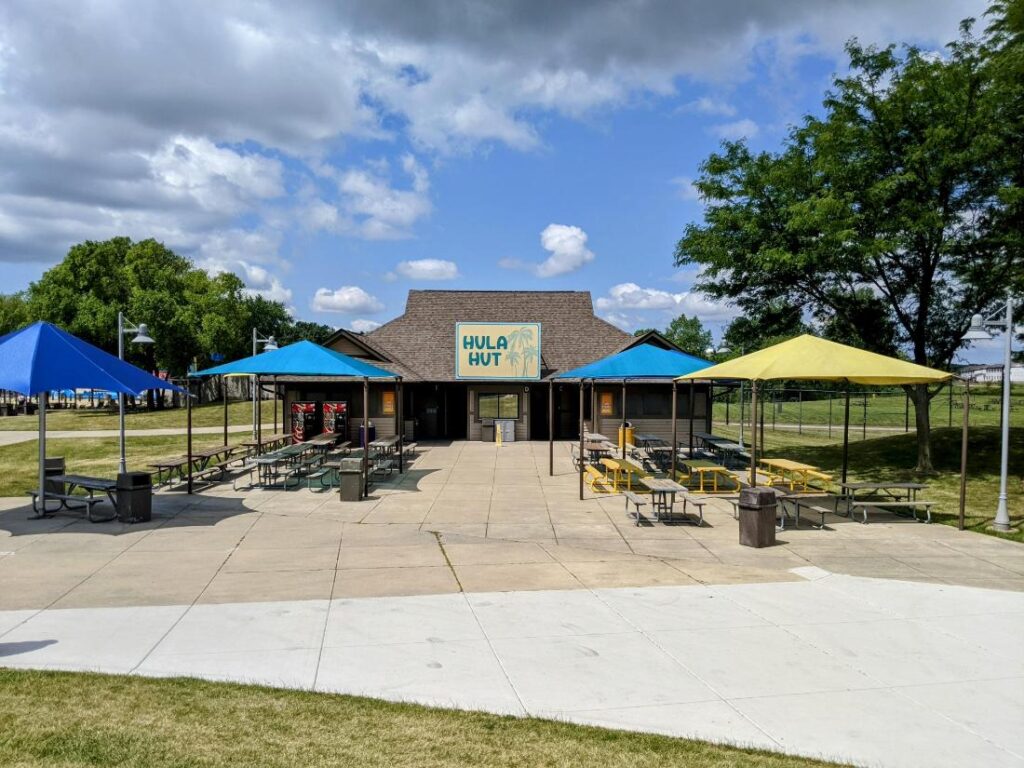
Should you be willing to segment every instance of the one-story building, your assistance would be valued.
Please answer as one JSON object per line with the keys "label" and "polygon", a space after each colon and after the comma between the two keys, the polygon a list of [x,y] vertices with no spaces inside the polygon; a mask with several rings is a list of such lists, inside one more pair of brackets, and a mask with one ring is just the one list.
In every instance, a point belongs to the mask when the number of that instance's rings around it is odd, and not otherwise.
{"label": "one-story building", "polygon": [[[325,345],[400,375],[402,383],[370,382],[369,416],[378,437],[395,435],[400,408],[407,440],[479,440],[491,434],[489,427],[497,419],[513,421],[515,440],[548,440],[548,391],[554,396],[554,439],[578,439],[579,385],[573,382],[552,382],[550,378],[642,343],[673,349],[677,347],[656,331],[637,338],[595,315],[591,295],[585,291],[508,291],[414,290],[409,293],[404,314],[365,334],[339,329]],[[296,419],[310,423],[309,429],[321,431],[337,407],[323,404],[344,403],[347,419],[336,427],[355,442],[362,419],[363,382],[335,381],[325,377],[277,381],[284,402],[287,429],[303,409],[309,413]],[[669,438],[671,434],[671,384],[662,381],[629,380],[626,391],[626,418],[641,432]],[[622,420],[621,382],[585,383],[584,418],[590,430],[613,436]],[[694,394],[694,431],[711,431],[707,386],[697,385]],[[679,441],[687,441],[689,425],[689,386],[681,386],[677,414]]]}

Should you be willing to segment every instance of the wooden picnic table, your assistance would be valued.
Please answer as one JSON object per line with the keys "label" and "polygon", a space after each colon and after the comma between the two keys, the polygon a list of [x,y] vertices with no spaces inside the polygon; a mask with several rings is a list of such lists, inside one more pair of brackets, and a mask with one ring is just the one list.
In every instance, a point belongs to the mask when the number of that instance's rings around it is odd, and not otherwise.
{"label": "wooden picnic table", "polygon": [[592,432],[585,432],[584,436],[585,440],[592,442],[610,442],[609,438],[604,435],[600,433]]}
{"label": "wooden picnic table", "polygon": [[783,458],[763,458],[758,461],[767,469],[771,479],[770,484],[774,484],[777,480],[789,485],[790,490],[795,490],[799,485],[802,491],[808,489],[810,476],[814,474],[826,477],[821,471],[819,467]]}
{"label": "wooden picnic table", "polygon": [[601,464],[613,472],[613,489],[617,491],[619,487],[621,476],[625,475],[627,490],[632,490],[631,485],[632,476],[635,472],[639,477],[643,475],[644,471],[641,467],[626,459],[609,457],[605,457],[600,460]]}
{"label": "wooden picnic table", "polygon": [[184,481],[185,471],[183,468],[188,464],[188,460],[186,456],[179,456],[151,462],[147,465],[157,471],[157,485],[170,484],[176,474],[179,480]]}
{"label": "wooden picnic table", "polygon": [[602,457],[611,455],[613,449],[610,446],[607,441],[588,440],[583,443],[584,451],[588,452],[591,463],[597,463]]}
{"label": "wooden picnic table", "polygon": [[676,493],[685,493],[687,489],[682,485],[670,479],[648,477],[643,480],[644,484],[650,492],[652,497],[652,510],[656,519],[661,520],[663,514],[670,518],[673,514]]}
{"label": "wooden picnic table", "polygon": [[[709,460],[701,459],[683,458],[681,462],[691,474],[697,474],[699,479],[699,485],[696,491],[700,493],[714,493],[737,490],[740,484],[735,475],[725,467]],[[730,488],[719,488],[719,476],[727,478],[730,482]],[[705,487],[707,475],[711,475],[712,487],[709,491]]]}
{"label": "wooden picnic table", "polygon": [[[47,481],[61,483],[66,487],[63,493],[46,492],[38,507],[36,506],[38,491],[32,491],[33,507],[37,513],[34,517],[38,518],[53,515],[57,511],[50,512],[46,511],[46,499],[54,499],[60,502],[58,509],[62,508],[71,511],[85,510],[87,519],[91,522],[106,522],[116,518],[116,480],[73,474],[61,474],[47,477]],[[94,497],[97,491],[104,493],[114,509],[111,515],[101,518],[94,518],[92,510],[94,505],[101,500]],[[76,487],[87,491],[87,497],[73,497]],[[70,503],[81,498],[81,502],[74,506]]]}
{"label": "wooden picnic table", "polygon": [[[846,515],[852,517],[854,505],[863,506],[865,501],[858,502],[856,496],[858,492],[865,491],[866,495],[877,494],[884,494],[891,504],[898,504],[912,508],[913,519],[918,520],[915,505],[924,506],[929,523],[931,502],[919,501],[917,497],[918,491],[926,490],[928,486],[922,483],[916,482],[882,481],[852,481],[839,484],[842,498],[846,503]],[[837,495],[833,511],[838,514],[840,497]],[[886,499],[882,499],[877,501],[880,507],[886,507]],[[867,512],[866,507],[863,511],[863,522],[867,521]],[[903,516],[895,510],[890,510],[894,515]]]}
{"label": "wooden picnic table", "polygon": [[265,447],[288,441],[291,437],[290,433],[277,433],[267,436],[262,436],[259,440],[251,439],[243,442],[242,445],[252,452],[256,452]]}

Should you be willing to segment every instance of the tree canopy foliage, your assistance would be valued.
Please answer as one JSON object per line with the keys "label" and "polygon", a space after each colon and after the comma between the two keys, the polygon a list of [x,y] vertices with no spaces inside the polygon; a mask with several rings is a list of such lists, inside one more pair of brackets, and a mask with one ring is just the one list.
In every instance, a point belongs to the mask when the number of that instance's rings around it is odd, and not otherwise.
{"label": "tree canopy foliage", "polygon": [[201,367],[211,364],[213,354],[232,360],[251,355],[251,334],[254,327],[264,336],[273,335],[282,344],[305,338],[321,342],[334,331],[329,326],[293,320],[283,305],[247,291],[241,279],[232,273],[210,274],[153,239],[135,242],[124,236],[100,242],[87,241],[72,247],[62,262],[50,269],[24,293],[0,296],[0,334],[39,320],[47,320],[114,354],[117,350],[117,314],[122,311],[131,323],[146,323],[156,344],[144,347],[125,343],[125,358],[151,370],[164,369],[175,375],[182,375],[194,361]]}
{"label": "tree canopy foliage", "polygon": [[[750,315],[774,301],[800,308],[830,336],[887,354],[902,354],[923,365],[947,367],[961,345],[971,314],[988,310],[1024,283],[1024,140],[1024,109],[1019,2],[994,5],[990,12],[995,21],[978,37],[971,19],[963,23],[960,36],[940,55],[913,47],[863,47],[855,40],[848,43],[849,71],[835,78],[818,117],[810,115],[792,129],[778,152],[754,152],[743,142],[728,142],[703,162],[696,186],[706,204],[703,223],[687,225],[674,255],[678,265],[700,265],[707,294],[731,300]],[[918,469],[931,470],[928,401],[936,392],[918,386],[910,392],[915,401],[919,444]]]}
{"label": "tree canopy foliage", "polygon": [[[660,333],[679,347],[684,352],[699,357],[704,357],[712,342],[712,335],[703,325],[696,315],[690,317],[683,313],[670,322],[666,329]],[[641,328],[634,332],[634,336],[642,336],[651,332],[659,332],[655,328]]]}

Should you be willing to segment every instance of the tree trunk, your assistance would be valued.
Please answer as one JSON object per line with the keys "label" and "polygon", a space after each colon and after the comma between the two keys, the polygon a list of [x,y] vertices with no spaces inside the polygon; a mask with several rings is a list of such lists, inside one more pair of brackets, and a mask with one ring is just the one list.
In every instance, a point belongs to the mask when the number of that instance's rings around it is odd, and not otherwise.
{"label": "tree trunk", "polygon": [[927,384],[918,384],[906,388],[915,408],[915,422],[917,434],[918,457],[916,471],[923,474],[934,474],[930,429],[930,398]]}

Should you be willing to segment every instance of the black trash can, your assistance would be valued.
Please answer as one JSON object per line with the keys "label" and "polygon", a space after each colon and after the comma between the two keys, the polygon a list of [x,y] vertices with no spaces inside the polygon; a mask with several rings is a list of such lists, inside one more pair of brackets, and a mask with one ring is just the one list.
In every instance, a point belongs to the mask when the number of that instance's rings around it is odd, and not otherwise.
{"label": "black trash can", "polygon": [[376,438],[376,428],[372,421],[369,423],[368,432],[369,434],[367,442],[366,430],[364,426],[360,424],[359,431],[359,445],[366,449],[368,442],[373,442]]}
{"label": "black trash can", "polygon": [[152,475],[145,472],[127,472],[118,474],[116,484],[116,498],[117,516],[119,521],[130,523],[151,521],[152,515]]}
{"label": "black trash can", "polygon": [[358,501],[362,500],[363,480],[362,469],[354,469],[342,468],[338,470],[339,484],[339,493],[341,501]]}
{"label": "black trash can", "polygon": [[65,483],[49,479],[53,476],[65,474],[65,461],[64,457],[44,458],[44,474],[46,478],[44,485],[45,492],[49,494],[65,495]]}
{"label": "black trash can", "polygon": [[777,496],[773,489],[754,487],[741,489],[739,499],[739,541],[741,545],[759,548],[775,545]]}

